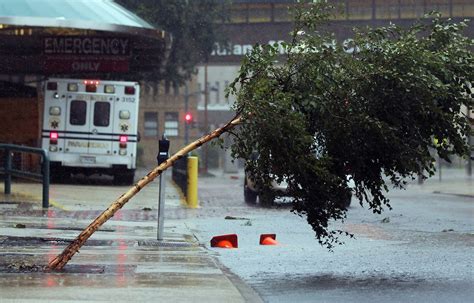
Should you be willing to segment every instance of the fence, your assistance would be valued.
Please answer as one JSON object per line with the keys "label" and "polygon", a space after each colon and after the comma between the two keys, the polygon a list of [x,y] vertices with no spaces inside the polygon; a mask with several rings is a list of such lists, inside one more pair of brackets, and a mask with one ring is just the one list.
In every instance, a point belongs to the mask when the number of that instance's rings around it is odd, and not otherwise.
{"label": "fence", "polygon": [[172,179],[178,186],[181,190],[184,195],[186,195],[187,191],[187,167],[188,157],[187,155],[175,162],[172,168]]}
{"label": "fence", "polygon": [[[42,203],[43,208],[49,208],[49,182],[50,178],[49,163],[49,158],[45,150],[38,148],[29,147],[10,144],[0,144],[0,150],[3,150],[4,157],[3,164],[3,168],[0,168],[0,173],[5,175],[4,184],[4,194],[11,194],[11,184],[12,176],[38,181],[42,181],[43,186]],[[12,164],[17,157],[17,153],[24,153],[37,154],[41,156],[41,172],[39,173],[29,171],[25,171],[20,167],[14,167]]]}

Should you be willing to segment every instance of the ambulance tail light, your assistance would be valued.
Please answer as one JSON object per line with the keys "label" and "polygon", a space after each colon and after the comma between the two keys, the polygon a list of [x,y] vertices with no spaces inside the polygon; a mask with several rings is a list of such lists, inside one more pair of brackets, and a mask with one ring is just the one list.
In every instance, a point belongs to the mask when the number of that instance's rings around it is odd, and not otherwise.
{"label": "ambulance tail light", "polygon": [[56,145],[58,142],[58,133],[56,132],[50,132],[50,144],[52,144]]}
{"label": "ambulance tail light", "polygon": [[119,139],[119,147],[121,148],[125,148],[127,147],[128,137],[129,136],[120,136]]}
{"label": "ambulance tail light", "polygon": [[128,95],[134,95],[135,93],[135,87],[133,86],[125,86],[124,91],[125,94]]}

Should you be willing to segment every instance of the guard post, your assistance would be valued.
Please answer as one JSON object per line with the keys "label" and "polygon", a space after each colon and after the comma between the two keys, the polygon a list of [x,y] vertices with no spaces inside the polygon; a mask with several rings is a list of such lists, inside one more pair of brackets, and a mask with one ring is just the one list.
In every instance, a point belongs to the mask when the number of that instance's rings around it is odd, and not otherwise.
{"label": "guard post", "polygon": [[[166,171],[163,171],[159,177],[159,190],[158,213],[158,219],[157,240],[159,241],[163,240],[164,216],[164,195],[165,191],[164,184],[165,183],[163,179]],[[162,137],[159,141],[158,148],[159,150],[157,158],[158,165],[159,165],[167,160],[169,156],[169,149],[170,143],[166,137],[164,133]]]}
{"label": "guard post", "polygon": [[186,192],[187,203],[190,208],[197,208],[198,206],[198,158],[194,156],[189,156],[187,162],[187,194]]}

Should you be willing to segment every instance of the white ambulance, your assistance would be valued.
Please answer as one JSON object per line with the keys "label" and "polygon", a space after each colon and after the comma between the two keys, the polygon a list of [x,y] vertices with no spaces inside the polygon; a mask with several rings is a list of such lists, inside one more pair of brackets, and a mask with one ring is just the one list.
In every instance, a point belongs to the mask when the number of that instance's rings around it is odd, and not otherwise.
{"label": "white ambulance", "polygon": [[113,175],[115,184],[133,184],[136,164],[138,134],[139,84],[135,82],[69,79],[52,78],[47,80],[45,84],[44,107],[42,134],[42,148],[49,152],[51,166],[51,176],[53,180],[62,180],[71,174],[82,173],[86,175],[91,175],[95,173]]}

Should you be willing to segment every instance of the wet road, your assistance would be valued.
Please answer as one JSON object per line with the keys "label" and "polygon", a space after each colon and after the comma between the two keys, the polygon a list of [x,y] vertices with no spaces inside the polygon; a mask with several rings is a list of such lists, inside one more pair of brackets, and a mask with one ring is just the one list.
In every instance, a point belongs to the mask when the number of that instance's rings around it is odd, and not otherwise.
{"label": "wet road", "polygon": [[[394,210],[379,215],[375,215],[358,205],[351,206],[345,224],[338,223],[333,226],[353,233],[357,239],[345,239],[346,244],[330,252],[319,246],[309,225],[301,218],[289,212],[288,208],[263,209],[258,207],[248,207],[243,203],[241,181],[225,177],[200,181],[200,196],[203,200],[202,218],[194,219],[192,227],[200,241],[205,243],[214,235],[232,233],[237,233],[239,237],[239,248],[231,250],[211,249],[217,253],[221,262],[257,291],[266,302],[471,302],[474,298],[474,263],[472,257],[474,250],[474,197],[435,193],[413,185],[406,191],[394,191],[390,194]],[[261,233],[276,233],[280,246],[258,246],[258,240]],[[249,220],[225,220],[227,215],[245,218]]]}
{"label": "wet road", "polygon": [[[243,202],[242,175],[218,175],[213,178],[199,178],[200,209],[184,209],[179,197],[166,191],[165,237],[174,242],[192,242],[195,236],[204,247],[196,245],[189,247],[156,247],[139,244],[156,237],[156,211],[158,191],[156,185],[142,191],[97,232],[62,273],[21,273],[21,268],[8,266],[16,263],[45,264],[66,245],[65,240],[71,240],[120,194],[128,188],[112,186],[108,183],[62,184],[51,186],[51,195],[62,207],[53,207],[44,213],[31,203],[1,203],[0,228],[0,290],[3,298],[51,301],[73,300],[88,301],[145,301],[151,298],[187,302],[191,300],[207,302],[233,302],[252,301],[241,295],[244,288],[237,279],[229,278],[228,270],[250,285],[266,302],[469,302],[474,298],[473,256],[474,238],[474,195],[454,195],[454,182],[441,182],[435,190],[414,185],[407,190],[391,193],[393,211],[376,216],[356,204],[351,207],[345,224],[338,223],[333,226],[353,233],[357,239],[345,239],[346,244],[330,252],[319,246],[310,227],[305,220],[291,213],[288,205],[282,204],[272,208],[249,206]],[[207,247],[212,236],[237,232],[239,239],[239,249],[221,250]],[[259,235],[264,233],[276,233],[280,246],[258,246]],[[29,184],[14,184],[13,190],[39,196],[42,188]],[[214,255],[227,269],[214,262]],[[463,186],[473,189],[472,180]],[[17,292],[25,286],[28,292]],[[19,195],[20,201],[28,195]]]}

